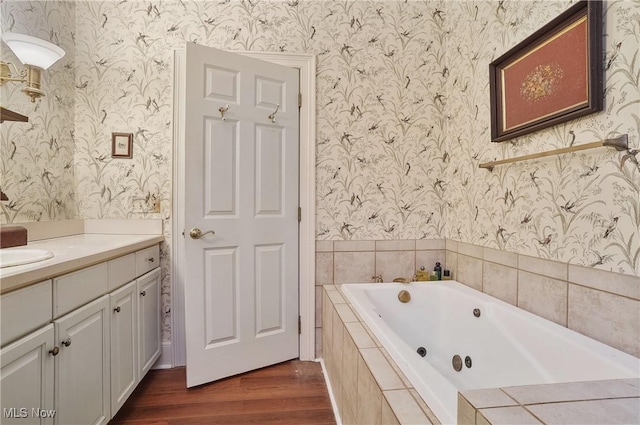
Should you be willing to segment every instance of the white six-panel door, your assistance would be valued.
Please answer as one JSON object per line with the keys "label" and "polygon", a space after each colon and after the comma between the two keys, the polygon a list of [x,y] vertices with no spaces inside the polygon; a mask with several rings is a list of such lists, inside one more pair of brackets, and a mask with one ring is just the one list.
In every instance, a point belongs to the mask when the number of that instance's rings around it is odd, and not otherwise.
{"label": "white six-panel door", "polygon": [[[185,281],[187,385],[193,386],[293,358],[298,354],[298,70],[210,48],[188,43],[186,51],[185,166],[185,241],[186,262]],[[204,235],[198,237],[196,228]]]}

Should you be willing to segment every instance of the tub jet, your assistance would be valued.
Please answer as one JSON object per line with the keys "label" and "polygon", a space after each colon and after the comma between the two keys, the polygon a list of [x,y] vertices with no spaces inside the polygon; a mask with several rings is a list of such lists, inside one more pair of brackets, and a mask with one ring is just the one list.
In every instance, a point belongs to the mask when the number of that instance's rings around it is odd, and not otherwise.
{"label": "tub jet", "polygon": [[420,347],[417,349],[417,353],[422,357],[425,357],[427,353],[427,351],[424,347]]}
{"label": "tub jet", "polygon": [[465,359],[465,364],[467,368],[471,368],[472,366],[472,359],[468,356],[466,356]]}
{"label": "tub jet", "polygon": [[473,311],[473,315],[477,318],[480,317],[481,313],[480,309],[479,308],[475,308]]}

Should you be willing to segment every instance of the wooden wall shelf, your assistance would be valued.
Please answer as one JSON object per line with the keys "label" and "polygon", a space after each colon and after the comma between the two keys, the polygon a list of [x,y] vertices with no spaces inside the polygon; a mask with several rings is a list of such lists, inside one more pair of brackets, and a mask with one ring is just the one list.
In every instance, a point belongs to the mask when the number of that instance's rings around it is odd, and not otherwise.
{"label": "wooden wall shelf", "polygon": [[29,118],[26,116],[7,109],[3,107],[0,106],[0,123],[7,121],[28,122]]}

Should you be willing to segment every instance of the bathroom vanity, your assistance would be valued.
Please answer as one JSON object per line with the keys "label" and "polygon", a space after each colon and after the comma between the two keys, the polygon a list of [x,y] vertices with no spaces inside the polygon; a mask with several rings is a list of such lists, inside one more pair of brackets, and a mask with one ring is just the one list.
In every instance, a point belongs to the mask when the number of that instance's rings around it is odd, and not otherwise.
{"label": "bathroom vanity", "polygon": [[0,269],[2,295],[0,295],[2,424],[106,424],[118,411],[160,355],[160,308],[161,276],[159,264],[159,235],[112,235],[85,234],[34,242],[34,246],[54,252],[54,258],[37,263]]}

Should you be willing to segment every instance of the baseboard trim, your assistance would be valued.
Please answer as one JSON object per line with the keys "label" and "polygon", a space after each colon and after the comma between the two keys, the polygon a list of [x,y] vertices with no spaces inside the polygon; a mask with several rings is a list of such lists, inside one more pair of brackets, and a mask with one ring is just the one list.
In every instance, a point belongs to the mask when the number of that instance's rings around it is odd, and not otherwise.
{"label": "baseboard trim", "polygon": [[161,353],[158,359],[152,367],[152,369],[169,369],[173,367],[172,354],[172,346],[171,342],[162,342],[161,347]]}
{"label": "baseboard trim", "polygon": [[325,364],[322,358],[316,358],[315,361],[320,363],[329,395],[332,407],[336,421],[336,425],[342,425],[341,418],[339,414],[337,405],[332,388],[328,373],[326,369]]}

